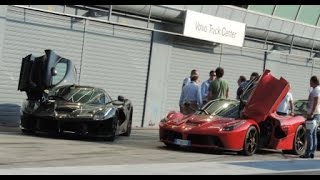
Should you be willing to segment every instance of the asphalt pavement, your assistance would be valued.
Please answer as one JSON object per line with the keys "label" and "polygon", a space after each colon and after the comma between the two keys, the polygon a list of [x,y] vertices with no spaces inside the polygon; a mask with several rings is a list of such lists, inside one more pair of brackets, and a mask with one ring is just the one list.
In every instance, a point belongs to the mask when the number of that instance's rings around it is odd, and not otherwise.
{"label": "asphalt pavement", "polygon": [[113,142],[108,142],[98,138],[86,138],[72,135],[56,136],[50,136],[46,134],[30,135],[25,135],[20,132],[19,128],[15,127],[0,127],[0,174],[110,174],[206,174],[240,175],[249,174],[259,174],[263,175],[270,174],[320,174],[320,153],[317,152],[315,159],[301,159],[294,155],[284,154],[280,151],[263,150],[251,156],[243,156],[233,152],[218,152],[199,149],[192,150],[184,149],[168,149],[163,143],[159,142],[158,129],[133,129],[131,137],[120,136]]}

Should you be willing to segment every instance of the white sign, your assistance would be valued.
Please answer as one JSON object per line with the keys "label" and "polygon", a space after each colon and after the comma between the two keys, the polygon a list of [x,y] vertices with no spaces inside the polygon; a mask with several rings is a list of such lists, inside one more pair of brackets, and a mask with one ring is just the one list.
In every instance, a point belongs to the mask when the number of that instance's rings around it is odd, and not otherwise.
{"label": "white sign", "polygon": [[188,10],[187,9],[183,35],[186,36],[204,40],[210,41],[242,47],[244,42],[246,24],[217,17],[212,16],[192,11]]}

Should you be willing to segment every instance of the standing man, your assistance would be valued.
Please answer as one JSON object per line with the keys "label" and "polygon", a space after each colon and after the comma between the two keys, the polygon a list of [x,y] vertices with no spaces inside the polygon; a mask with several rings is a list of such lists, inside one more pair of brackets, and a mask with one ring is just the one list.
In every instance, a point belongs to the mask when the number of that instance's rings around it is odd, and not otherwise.
{"label": "standing man", "polygon": [[[193,69],[190,74],[190,77],[185,78],[183,81],[182,88],[186,85],[190,83],[191,81],[191,77],[194,76],[198,76],[199,78],[199,74],[197,70],[195,69]],[[199,80],[197,80],[197,83],[199,83]]]}
{"label": "standing man", "polygon": [[[291,92],[289,91],[286,95],[280,104],[277,110],[277,114],[283,116],[287,116],[289,113],[289,105],[290,107],[291,112],[290,115],[293,116],[294,114],[294,110],[293,97]],[[290,83],[289,85],[289,89],[290,91]]]}
{"label": "standing man", "polygon": [[194,113],[197,109],[201,107],[202,106],[201,87],[195,82],[198,80],[198,76],[195,75],[191,77],[191,82],[183,87],[179,102],[179,104],[182,104],[182,113],[185,114],[185,115]]}
{"label": "standing man", "polygon": [[[199,78],[199,74],[197,70],[195,69],[193,69],[190,74],[190,77],[188,77],[183,80],[182,89],[185,87],[183,86],[185,86],[191,82],[191,77],[194,76],[198,76]],[[179,103],[180,111],[182,114],[182,110],[183,104]],[[198,79],[196,82],[199,83],[200,83]],[[182,90],[181,93],[182,95]]]}
{"label": "standing man", "polygon": [[203,82],[201,86],[201,92],[203,104],[204,105],[209,101],[207,101],[208,99],[208,91],[210,83],[214,80],[215,80],[216,76],[216,74],[214,70],[211,70],[209,73],[209,79]]}
{"label": "standing man", "polygon": [[239,95],[240,98],[240,96],[243,92],[243,91],[249,83],[249,82],[253,80],[257,81],[259,77],[259,74],[256,72],[252,72],[251,77],[250,75],[250,79],[245,81],[240,84],[237,92],[237,95]]}
{"label": "standing man", "polygon": [[307,138],[307,147],[305,153],[306,154],[299,156],[302,158],[314,158],[314,155],[317,148],[317,129],[320,118],[320,107],[319,103],[320,97],[320,93],[319,80],[317,76],[312,76],[310,79],[310,86],[314,89],[310,92],[307,105],[307,111],[306,128],[307,130],[306,134]]}
{"label": "standing man", "polygon": [[237,99],[239,100],[240,98],[241,93],[242,95],[242,88],[239,86],[244,82],[246,82],[246,77],[242,75],[240,76],[239,77],[239,78],[237,82],[238,83],[238,87],[237,91],[236,98]]}
{"label": "standing man", "polygon": [[216,79],[213,81],[211,83],[209,87],[208,96],[208,101],[218,99],[227,99],[228,97],[229,90],[228,83],[223,79],[222,78],[224,74],[224,69],[221,67],[219,67],[215,69],[216,75]]}

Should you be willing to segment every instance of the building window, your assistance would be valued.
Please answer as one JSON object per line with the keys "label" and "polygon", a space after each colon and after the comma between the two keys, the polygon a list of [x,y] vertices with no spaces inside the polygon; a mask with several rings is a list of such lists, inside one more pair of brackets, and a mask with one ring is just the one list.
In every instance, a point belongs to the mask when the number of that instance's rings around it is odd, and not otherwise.
{"label": "building window", "polygon": [[275,5],[249,5],[248,9],[254,11],[270,15],[272,15],[275,7]]}
{"label": "building window", "polygon": [[297,21],[313,25],[317,25],[316,24],[319,18],[320,10],[320,5],[302,5],[300,9],[299,13],[296,20]]}
{"label": "building window", "polygon": [[294,20],[295,20],[296,17],[299,9],[300,5],[277,5],[275,9],[275,11],[273,15],[276,16],[287,19]]}

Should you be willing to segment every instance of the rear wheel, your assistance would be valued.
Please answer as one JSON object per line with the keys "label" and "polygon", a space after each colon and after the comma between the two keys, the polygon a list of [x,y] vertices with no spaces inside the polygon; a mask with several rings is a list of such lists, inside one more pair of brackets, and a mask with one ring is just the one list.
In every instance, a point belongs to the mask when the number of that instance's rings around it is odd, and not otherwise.
{"label": "rear wheel", "polygon": [[297,128],[295,135],[295,137],[293,143],[293,149],[291,150],[283,150],[284,153],[288,153],[297,155],[301,155],[305,153],[304,152],[306,147],[306,132],[305,128],[301,125]]}
{"label": "rear wheel", "polygon": [[131,108],[130,115],[130,116],[128,120],[126,132],[122,135],[126,136],[130,136],[131,135],[132,123],[132,114],[133,112]]}
{"label": "rear wheel", "polygon": [[254,154],[257,150],[258,146],[258,141],[259,135],[258,131],[255,126],[250,126],[248,130],[244,141],[243,148],[242,152],[241,152],[243,155],[250,156]]}

